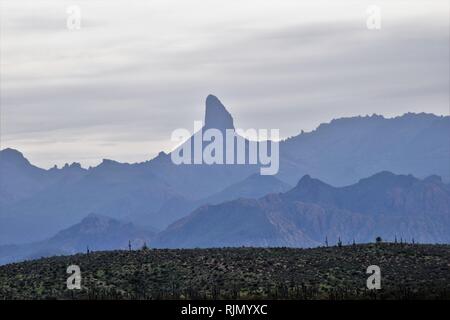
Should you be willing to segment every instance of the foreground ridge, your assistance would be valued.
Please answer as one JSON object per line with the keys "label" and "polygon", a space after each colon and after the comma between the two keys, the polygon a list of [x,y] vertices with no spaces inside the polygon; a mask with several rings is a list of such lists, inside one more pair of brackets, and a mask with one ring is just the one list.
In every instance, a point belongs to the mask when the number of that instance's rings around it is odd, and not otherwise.
{"label": "foreground ridge", "polygon": [[[0,267],[0,299],[223,299],[414,299],[450,299],[450,245],[430,245],[380,243],[372,244],[326,247],[311,249],[273,248],[241,248],[164,250],[146,249],[131,251],[112,251],[56,257],[8,265]],[[82,273],[82,289],[73,291],[66,289],[66,268],[73,264],[79,265]],[[369,265],[378,265],[382,271],[381,290],[366,290],[367,277],[366,270]],[[19,276],[22,281],[15,281]]]}

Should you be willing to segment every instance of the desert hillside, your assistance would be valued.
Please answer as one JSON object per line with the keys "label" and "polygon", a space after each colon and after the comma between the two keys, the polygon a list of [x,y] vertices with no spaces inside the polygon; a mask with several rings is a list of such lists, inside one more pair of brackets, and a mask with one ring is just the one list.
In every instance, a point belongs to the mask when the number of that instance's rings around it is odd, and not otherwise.
{"label": "desert hillside", "polygon": [[[48,258],[7,265],[0,267],[0,299],[215,299],[219,298],[230,299],[402,299],[432,298],[437,299],[450,299],[450,245],[388,244],[373,244],[324,247],[312,249],[276,248],[242,248],[167,250],[147,249],[132,251],[107,251]],[[366,268],[371,265],[378,265],[381,269],[381,290],[371,291],[366,290]],[[71,291],[66,288],[66,281],[69,276],[65,271],[72,263],[81,267],[82,289]]]}

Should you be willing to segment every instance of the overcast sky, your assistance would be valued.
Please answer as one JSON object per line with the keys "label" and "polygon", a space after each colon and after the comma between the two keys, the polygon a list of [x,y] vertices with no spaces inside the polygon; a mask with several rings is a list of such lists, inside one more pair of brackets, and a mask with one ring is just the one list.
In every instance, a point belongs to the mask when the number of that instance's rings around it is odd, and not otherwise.
{"label": "overcast sky", "polygon": [[[32,163],[46,168],[76,161],[85,166],[96,165],[104,158],[125,162],[136,162],[150,159],[160,151],[169,151],[176,144],[170,141],[171,132],[178,127],[192,129],[193,121],[203,119],[205,97],[211,93],[217,95],[232,114],[238,128],[279,128],[282,137],[292,136],[303,130],[308,131],[334,118],[377,113],[390,117],[409,112],[426,112],[449,115],[449,0],[330,1],[267,0],[114,0],[53,0],[49,1],[1,0],[0,54],[1,58],[1,148],[12,147],[21,150]],[[368,30],[366,26],[367,9],[373,3],[381,8],[381,30]],[[67,7],[77,5],[81,10],[81,30],[67,29]]]}

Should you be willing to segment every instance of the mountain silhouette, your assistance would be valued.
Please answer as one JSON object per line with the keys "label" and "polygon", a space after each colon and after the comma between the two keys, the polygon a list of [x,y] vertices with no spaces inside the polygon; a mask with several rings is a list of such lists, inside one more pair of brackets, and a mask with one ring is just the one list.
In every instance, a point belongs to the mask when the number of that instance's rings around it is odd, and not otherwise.
{"label": "mountain silhouette", "polygon": [[155,235],[156,231],[154,230],[137,227],[130,223],[121,221],[97,214],[90,214],[80,222],[66,229],[59,232],[51,238],[39,242],[19,245],[10,245],[0,246],[0,264],[2,264],[56,255],[66,255],[78,253],[84,253],[88,250],[93,251],[121,249],[128,249],[129,243],[133,249],[140,249],[144,243],[149,243]]}
{"label": "mountain silhouette", "polygon": [[259,199],[240,199],[219,204],[202,206],[186,217],[174,223],[158,235],[152,245],[156,247],[167,248],[222,247],[235,246],[268,246],[309,247],[323,245],[326,238],[331,243],[337,243],[339,238],[343,241],[372,242],[377,236],[393,241],[395,237],[429,243],[450,243],[450,188],[437,178],[421,180],[413,177],[382,172],[350,186],[337,188],[305,175],[296,186],[286,193],[270,194]]}

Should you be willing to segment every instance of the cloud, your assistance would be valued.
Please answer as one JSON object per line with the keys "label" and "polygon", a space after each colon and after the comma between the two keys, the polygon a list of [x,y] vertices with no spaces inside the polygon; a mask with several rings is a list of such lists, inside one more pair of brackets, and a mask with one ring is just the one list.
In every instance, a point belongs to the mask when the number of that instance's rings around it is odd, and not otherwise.
{"label": "cloud", "polygon": [[191,129],[193,121],[203,119],[204,99],[210,92],[219,96],[234,116],[236,125],[241,127],[279,128],[283,137],[291,136],[303,129],[309,130],[336,117],[377,113],[392,116],[410,111],[448,114],[449,88],[448,10],[444,12],[446,1],[437,1],[423,11],[422,0],[413,1],[406,12],[403,6],[381,1],[384,17],[381,31],[370,31],[365,28],[365,2],[349,1],[345,10],[338,6],[324,7],[322,1],[312,7],[295,1],[259,1],[260,6],[254,6],[254,1],[225,2],[221,1],[191,3],[152,1],[145,7],[119,0],[114,6],[102,1],[80,2],[86,25],[78,32],[70,32],[64,29],[65,2],[48,1],[38,16],[31,19],[24,0],[6,1],[14,9],[7,12],[6,26],[2,28],[1,109],[1,145],[20,148],[41,166],[80,161],[91,166],[106,158],[132,162],[146,160],[163,149],[169,152],[171,131],[182,126]]}

